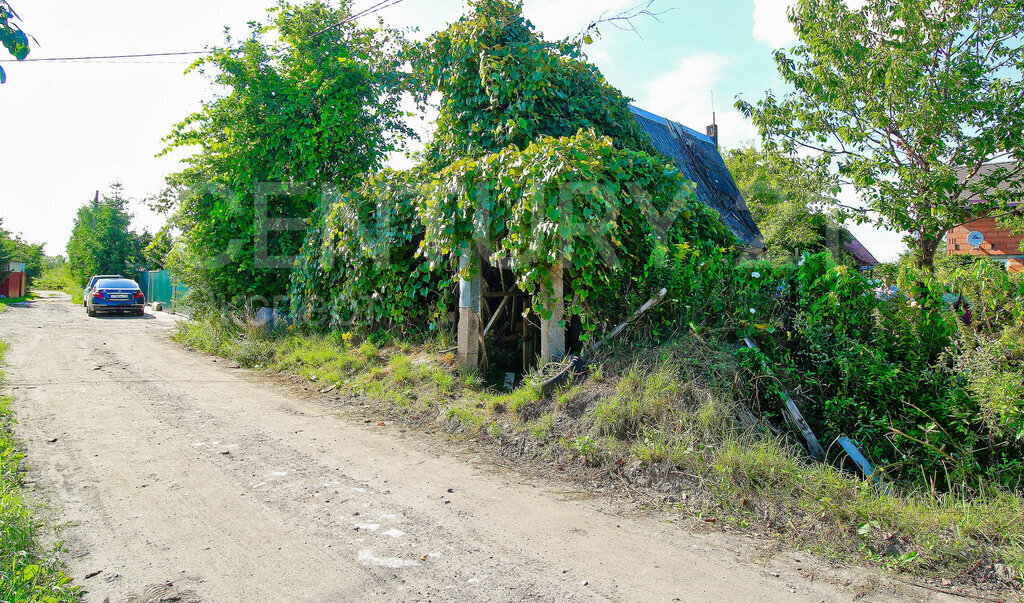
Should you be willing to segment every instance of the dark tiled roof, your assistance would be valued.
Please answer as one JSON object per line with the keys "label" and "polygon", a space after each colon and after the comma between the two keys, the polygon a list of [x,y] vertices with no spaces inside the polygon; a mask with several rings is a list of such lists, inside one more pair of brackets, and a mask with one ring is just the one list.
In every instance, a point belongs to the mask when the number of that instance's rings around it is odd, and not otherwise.
{"label": "dark tiled roof", "polygon": [[860,267],[871,267],[876,266],[879,262],[861,242],[850,233],[851,241],[844,243],[844,248],[857,262]]}
{"label": "dark tiled roof", "polygon": [[[1021,181],[1024,181],[1024,173],[1017,169],[1017,162],[1009,161],[1002,162],[994,162],[982,165],[977,174],[971,177],[971,172],[968,168],[962,167],[955,168],[957,178],[962,181],[969,178],[973,181],[978,181],[985,177],[1000,176],[1008,176],[1008,178],[1003,179],[995,188],[999,190],[1006,190],[1010,188],[1012,184],[1016,184],[1015,188],[1019,190]],[[971,202],[978,203],[984,200],[978,199],[971,198]],[[976,195],[973,193],[968,193],[972,197]],[[990,194],[994,189],[989,189]],[[1015,202],[1010,205],[1017,205]]]}
{"label": "dark tiled roof", "polygon": [[673,160],[684,176],[696,185],[696,196],[702,203],[718,212],[722,221],[736,236],[743,245],[759,249],[764,248],[760,232],[744,201],[713,140],[709,137],[677,123],[635,107],[631,106],[631,110],[640,126],[650,137],[656,149],[663,155]]}

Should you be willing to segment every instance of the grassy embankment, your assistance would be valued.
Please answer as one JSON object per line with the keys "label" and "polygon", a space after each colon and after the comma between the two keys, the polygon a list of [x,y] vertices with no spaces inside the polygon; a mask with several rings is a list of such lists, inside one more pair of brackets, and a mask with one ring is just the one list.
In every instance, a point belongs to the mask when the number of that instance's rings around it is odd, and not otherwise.
{"label": "grassy embankment", "polygon": [[[22,496],[22,456],[14,439],[13,430],[15,419],[10,407],[11,400],[10,396],[0,396],[0,601],[30,601],[34,602],[81,601],[80,589],[70,585],[69,580],[62,572],[53,550],[40,545],[41,526]],[[0,362],[7,347],[0,341]],[[0,383],[5,378],[0,372]]]}
{"label": "grassy embankment", "polygon": [[451,342],[373,344],[350,334],[319,335],[289,332],[272,338],[243,323],[233,324],[182,322],[175,338],[186,345],[235,360],[244,366],[289,372],[307,378],[336,397],[348,392],[375,402],[386,415],[413,423],[440,424],[457,437],[486,439],[514,454],[526,454],[561,465],[602,471],[642,487],[638,492],[661,504],[671,504],[694,521],[773,534],[782,543],[843,560],[865,560],[920,576],[951,579],[958,584],[995,583],[1018,589],[1024,561],[1024,497],[990,487],[948,494],[908,491],[893,483],[885,487],[829,465],[810,461],[793,442],[752,416],[749,384],[725,343],[695,336],[653,349],[612,350],[593,365],[588,378],[545,399],[529,379],[512,393],[500,393],[486,387],[479,375],[459,373],[453,355],[441,353]]}

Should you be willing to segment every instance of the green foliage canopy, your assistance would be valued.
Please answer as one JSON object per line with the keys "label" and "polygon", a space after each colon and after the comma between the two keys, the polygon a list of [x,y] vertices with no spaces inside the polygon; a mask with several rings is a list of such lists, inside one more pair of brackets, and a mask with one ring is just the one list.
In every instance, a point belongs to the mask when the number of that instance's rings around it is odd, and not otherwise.
{"label": "green foliage canopy", "polygon": [[628,101],[584,60],[578,45],[546,42],[523,17],[521,3],[502,0],[477,0],[460,20],[427,40],[412,53],[416,74],[423,83],[420,94],[440,93],[437,135],[427,146],[423,164],[406,174],[387,173],[342,198],[311,233],[293,276],[293,310],[308,318],[317,304],[330,304],[333,320],[365,320],[407,324],[427,317],[432,300],[444,303],[444,290],[460,267],[460,258],[474,252],[514,270],[519,288],[534,295],[534,309],[543,314],[552,266],[565,261],[574,293],[568,308],[592,328],[601,320],[624,313],[622,308],[657,285],[642,281],[643,269],[659,248],[703,229],[702,244],[732,246],[736,241],[714,213],[698,202],[677,168],[657,155],[629,111]]}
{"label": "green foliage canopy", "polygon": [[9,262],[14,261],[24,262],[26,274],[29,284],[42,273],[44,260],[43,244],[32,244],[24,240],[20,234],[14,233],[3,228],[3,222],[0,218],[0,279],[7,275]]}
{"label": "green foliage canopy", "polygon": [[[181,230],[185,257],[179,257],[179,276],[191,290],[229,299],[254,296],[271,297],[285,293],[290,263],[302,245],[306,219],[317,214],[321,190],[327,186],[351,187],[365,173],[380,168],[387,155],[401,146],[401,136],[409,133],[399,106],[401,92],[408,84],[402,70],[401,33],[383,28],[363,28],[351,19],[351,2],[344,1],[336,8],[322,0],[300,5],[281,0],[270,12],[269,24],[252,23],[249,37],[235,43],[229,36],[225,47],[216,48],[189,68],[208,75],[223,93],[204,103],[202,109],[179,123],[167,138],[168,149],[197,148],[184,171],[170,177],[166,203],[176,210],[171,224]],[[262,235],[278,218],[300,220],[300,225]],[[283,187],[274,183],[302,183],[297,187]]]}
{"label": "green foliage canopy", "polygon": [[72,233],[67,246],[68,261],[72,275],[82,285],[94,274],[120,274],[130,278],[132,273],[146,266],[143,251],[153,238],[147,232],[137,233],[131,229],[132,216],[128,211],[128,201],[121,184],[114,183],[107,194],[101,197],[98,202],[91,202],[78,209]]}
{"label": "green foliage canopy", "polygon": [[760,151],[749,146],[726,151],[724,159],[764,237],[767,256],[775,260],[791,259],[803,251],[820,252],[828,245],[849,241],[849,234],[839,221],[841,212],[836,212],[838,186],[833,175],[829,173],[827,165],[819,159],[788,156],[773,150]]}
{"label": "green foliage canopy", "polygon": [[165,269],[168,258],[174,245],[174,240],[169,226],[165,225],[152,238],[151,242],[144,248],[143,253],[147,269],[152,270]]}
{"label": "green foliage canopy", "polygon": [[[852,11],[844,0],[800,0],[789,15],[801,43],[789,52],[777,51],[774,56],[781,77],[794,90],[779,99],[772,94],[754,104],[741,100],[736,105],[756,122],[768,147],[811,149],[834,161],[841,176],[852,183],[881,226],[909,233],[906,239],[921,265],[931,269],[933,254],[948,231],[981,210],[1024,198],[1024,80],[1024,0],[869,0],[860,8]],[[1018,167],[1005,167],[984,175],[980,167],[988,161],[1014,158]],[[970,199],[986,198],[983,206],[971,205]]]}
{"label": "green foliage canopy", "polygon": [[462,18],[417,47],[412,57],[416,72],[422,81],[421,95],[437,92],[441,94],[437,131],[427,148],[426,163],[441,168],[461,159],[497,152],[509,146],[523,149],[542,136],[558,138],[572,136],[580,130],[592,129],[602,136],[611,136],[618,146],[654,154],[654,149],[629,112],[627,99],[616,89],[608,84],[597,68],[586,61],[579,43],[546,41],[522,15],[522,2],[503,0],[474,0]]}

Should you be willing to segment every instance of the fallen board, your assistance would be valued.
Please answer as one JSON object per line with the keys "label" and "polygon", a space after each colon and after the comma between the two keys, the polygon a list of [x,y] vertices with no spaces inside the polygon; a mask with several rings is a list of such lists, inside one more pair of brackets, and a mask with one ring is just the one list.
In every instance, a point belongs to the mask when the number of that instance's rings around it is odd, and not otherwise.
{"label": "fallen board", "polygon": [[[809,425],[803,417],[801,412],[786,390],[782,389],[782,394],[785,404],[785,409],[787,417],[801,432],[807,444],[808,450],[812,457],[817,458],[824,458],[825,452]],[[748,337],[744,337],[744,341],[750,349],[759,350],[755,343]],[[764,367],[766,371],[771,372],[768,368]]]}

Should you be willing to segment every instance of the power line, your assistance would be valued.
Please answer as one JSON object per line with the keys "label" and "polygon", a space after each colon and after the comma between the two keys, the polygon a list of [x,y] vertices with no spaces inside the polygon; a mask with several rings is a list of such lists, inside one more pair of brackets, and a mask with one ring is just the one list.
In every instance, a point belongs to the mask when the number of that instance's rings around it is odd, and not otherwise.
{"label": "power line", "polygon": [[210,53],[207,51],[193,51],[189,52],[176,52],[135,54],[96,56],[68,57],[44,58],[27,58],[20,61],[13,59],[0,60],[0,63],[17,63],[40,62],[67,62],[97,60],[123,59],[142,58],[172,56],[198,55],[204,55]]}
{"label": "power line", "polygon": [[370,7],[343,19],[342,23],[347,23],[360,18],[374,14],[384,9],[402,2],[404,0],[383,0]]}
{"label": "power line", "polygon": [[83,65],[179,65],[190,65],[191,61],[157,61],[135,60],[72,60],[70,61],[50,61],[45,64],[54,65],[74,64]]}
{"label": "power line", "polygon": [[360,18],[374,14],[382,10],[397,5],[405,0],[382,0],[361,11],[343,19],[337,24],[329,26],[321,30],[314,33],[312,37],[317,36]]}
{"label": "power line", "polygon": [[[0,60],[0,63],[54,62],[104,61],[115,59],[128,59],[173,56],[204,55],[209,54],[209,51],[190,51],[184,52],[150,53],[116,55],[48,58],[27,58],[20,61],[13,59]],[[406,0],[381,0],[367,8],[341,20],[338,24],[330,26],[313,34],[314,37],[360,18],[374,14],[382,10],[399,4]]]}

